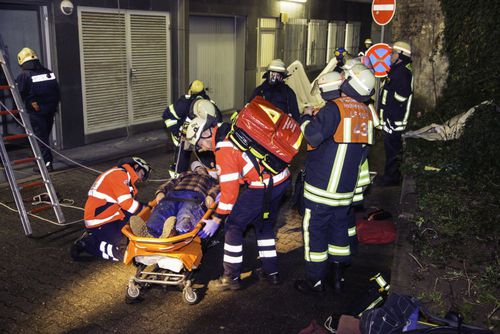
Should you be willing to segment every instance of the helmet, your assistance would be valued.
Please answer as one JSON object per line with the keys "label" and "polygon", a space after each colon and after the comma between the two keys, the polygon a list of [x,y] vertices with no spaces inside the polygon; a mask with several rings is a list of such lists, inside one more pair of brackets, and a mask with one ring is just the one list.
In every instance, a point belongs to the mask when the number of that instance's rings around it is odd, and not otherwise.
{"label": "helmet", "polygon": [[191,82],[188,88],[188,95],[192,95],[197,94],[203,91],[204,89],[204,85],[202,81],[198,80],[195,80]]}
{"label": "helmet", "polygon": [[[144,176],[141,180],[145,181],[148,179],[152,169],[151,165],[143,159],[139,157],[126,157],[128,158],[121,159],[118,163],[119,167],[121,165],[127,164],[131,166],[137,173],[140,169],[144,171]],[[133,166],[137,165],[137,167]]]}
{"label": "helmet", "polygon": [[350,69],[356,65],[362,64],[362,63],[359,57],[358,58],[354,58],[348,59],[342,67],[343,70],[346,71]]}
{"label": "helmet", "polygon": [[191,105],[189,116],[192,119],[196,117],[204,118],[205,119],[211,116],[211,117],[216,118],[217,116],[217,112],[216,108],[212,102],[206,99],[199,98],[193,103]]}
{"label": "helmet", "polygon": [[371,39],[370,38],[366,38],[368,39],[365,39],[364,44],[367,44],[372,45],[373,43]]}
{"label": "helmet", "polygon": [[37,55],[35,51],[27,47],[24,47],[18,54],[17,56],[18,60],[18,64],[21,65],[28,61],[38,59]]}
{"label": "helmet", "polygon": [[287,68],[286,70],[285,63],[280,59],[275,59],[271,61],[268,66],[267,71],[271,71],[281,73],[284,75],[287,75]]}
{"label": "helmet", "polygon": [[409,43],[401,41],[398,41],[393,44],[393,49],[404,55],[404,56],[411,57],[411,47]]}
{"label": "helmet", "polygon": [[340,47],[335,50],[335,57],[339,60],[343,59],[348,53],[346,49],[344,47]]}
{"label": "helmet", "polygon": [[369,96],[373,95],[374,91],[375,83],[375,78],[372,72],[365,66],[361,64],[357,64],[345,71],[346,77],[342,89],[348,96],[350,92],[348,92],[352,89],[358,94],[362,96]]}
{"label": "helmet", "polygon": [[184,137],[189,144],[196,146],[196,145],[201,137],[202,133],[207,129],[211,127],[213,123],[205,118],[200,117],[196,117],[192,119],[187,118],[183,126]]}
{"label": "helmet", "polygon": [[342,75],[336,71],[332,71],[321,75],[315,83],[321,94],[321,96],[325,101],[334,99],[340,97],[340,87],[343,81]]}

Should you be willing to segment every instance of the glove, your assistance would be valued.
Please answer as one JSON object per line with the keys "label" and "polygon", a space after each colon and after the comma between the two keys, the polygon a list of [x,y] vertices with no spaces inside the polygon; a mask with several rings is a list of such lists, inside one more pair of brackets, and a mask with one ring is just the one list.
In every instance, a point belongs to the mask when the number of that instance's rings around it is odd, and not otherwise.
{"label": "glove", "polygon": [[205,225],[202,230],[199,231],[198,234],[202,239],[213,236],[217,230],[219,226],[219,224],[216,220],[212,219],[204,219]]}

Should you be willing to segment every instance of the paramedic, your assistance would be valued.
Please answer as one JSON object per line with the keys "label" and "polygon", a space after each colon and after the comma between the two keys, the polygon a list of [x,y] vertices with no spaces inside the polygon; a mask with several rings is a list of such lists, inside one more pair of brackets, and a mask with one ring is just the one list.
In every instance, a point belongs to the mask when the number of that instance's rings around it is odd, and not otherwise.
{"label": "paramedic", "polygon": [[365,55],[368,50],[372,45],[373,43],[371,39],[370,38],[366,38],[364,42],[364,49],[359,52],[358,55],[359,56],[365,56]]}
{"label": "paramedic", "polygon": [[16,79],[16,83],[21,97],[25,105],[26,110],[29,115],[32,128],[34,133],[41,141],[40,149],[45,164],[48,171],[53,171],[53,156],[50,148],[49,137],[53,126],[54,118],[60,98],[59,86],[54,73],[48,69],[42,66],[36,54],[32,49],[25,47],[18,54],[18,63],[22,70]]}
{"label": "paramedic", "polygon": [[[186,133],[186,140],[201,150],[214,150],[221,191],[221,196],[216,210],[212,217],[205,220],[206,225],[200,233],[201,238],[210,237],[216,232],[221,222],[225,220],[224,229],[224,256],[223,261],[224,273],[220,278],[209,283],[209,288],[219,291],[241,289],[240,276],[243,263],[243,240],[244,232],[250,224],[254,225],[257,241],[257,247],[262,264],[261,277],[271,284],[275,285],[280,284],[273,222],[276,218],[280,201],[290,182],[290,172],[287,168],[277,175],[272,176],[267,173],[263,173],[264,169],[253,156],[248,155],[240,150],[226,137],[227,131],[222,127],[218,127],[213,120],[195,119],[189,124]],[[240,185],[244,186],[244,190],[240,191]]]}
{"label": "paramedic", "polygon": [[401,182],[400,161],[400,157],[402,149],[402,143],[401,134],[405,130],[408,120],[412,97],[413,85],[411,53],[411,48],[409,44],[405,42],[399,41],[393,44],[393,52],[391,58],[391,68],[381,90],[379,102],[379,110],[380,120],[383,124],[384,136],[384,144],[386,160],[385,163],[384,174],[377,184],[384,186],[390,186],[397,185]]}
{"label": "paramedic", "polygon": [[[194,161],[191,165],[191,171],[180,173],[177,178],[168,180],[167,182],[160,186],[156,193],[157,204],[146,224],[139,216],[133,216],[130,220],[130,224],[132,231],[135,235],[142,236],[160,238],[165,238],[177,233],[186,233],[192,230],[201,219],[206,211],[203,208],[203,202],[206,208],[210,208],[215,202],[220,188],[216,180],[209,175],[207,169],[198,161]],[[175,224],[175,232],[173,229]]]}
{"label": "paramedic", "polygon": [[190,113],[193,103],[194,102],[199,99],[203,99],[210,100],[210,97],[206,94],[203,82],[199,80],[195,80],[189,84],[187,94],[181,96],[172,104],[167,107],[163,113],[162,117],[166,127],[170,133],[172,141],[177,150],[175,166],[172,166],[171,176],[175,178],[175,173],[188,171],[191,154],[191,150],[186,150],[180,142],[180,134],[183,123]]}
{"label": "paramedic", "polygon": [[[308,143],[313,149],[309,151],[306,160],[306,177],[304,187],[304,200],[306,209],[303,222],[304,242],[304,254],[306,262],[306,279],[295,281],[295,288],[303,293],[320,294],[325,292],[324,280],[327,274],[329,260],[333,265],[334,289],[335,293],[342,293],[344,266],[350,262],[350,253],[348,230],[351,217],[352,203],[366,145],[372,143],[372,126],[371,113],[365,103],[374,92],[375,77],[364,65],[358,64],[346,71],[344,82],[342,76],[335,72],[326,73],[317,80],[323,98],[327,104],[313,117],[309,108],[302,117],[301,128]],[[339,98],[339,84],[341,93]]]}
{"label": "paramedic", "polygon": [[123,253],[120,243],[123,236],[121,232],[122,227],[127,223],[131,215],[138,214],[146,206],[135,199],[137,193],[136,182],[148,180],[152,167],[145,161],[138,157],[130,157],[120,161],[117,166],[106,171],[97,178],[88,193],[88,198],[84,210],[84,217],[86,230],[82,236],[76,240],[71,249],[71,255],[74,260],[82,260],[80,253],[86,252],[96,257],[118,261],[123,260]]}
{"label": "paramedic", "polygon": [[286,113],[298,121],[300,117],[296,95],[293,90],[285,83],[285,79],[289,76],[284,62],[280,59],[275,59],[270,62],[266,71],[262,77],[265,81],[260,86],[256,87],[254,91],[248,100],[249,103],[255,96],[261,96]]}

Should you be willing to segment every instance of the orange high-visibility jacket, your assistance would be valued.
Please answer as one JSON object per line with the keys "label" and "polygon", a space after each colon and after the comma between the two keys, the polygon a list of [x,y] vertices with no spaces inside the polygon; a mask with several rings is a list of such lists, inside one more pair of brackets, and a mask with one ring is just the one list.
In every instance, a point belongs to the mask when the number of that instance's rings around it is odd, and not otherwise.
{"label": "orange high-visibility jacket", "polygon": [[88,193],[88,198],[84,210],[84,217],[86,228],[93,228],[125,218],[124,210],[131,214],[139,213],[143,205],[134,199],[138,189],[134,186],[139,177],[130,165],[126,164],[120,167],[114,167],[103,173],[97,178]]}

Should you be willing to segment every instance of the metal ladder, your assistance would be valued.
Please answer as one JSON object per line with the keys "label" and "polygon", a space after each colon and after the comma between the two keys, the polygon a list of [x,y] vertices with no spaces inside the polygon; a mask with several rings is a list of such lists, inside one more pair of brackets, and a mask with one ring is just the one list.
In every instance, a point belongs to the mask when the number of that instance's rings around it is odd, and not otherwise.
{"label": "metal ladder", "polygon": [[[5,105],[0,105],[0,115],[18,115],[26,133],[4,136],[0,136],[0,154],[6,176],[13,194],[14,200],[17,207],[25,235],[32,236],[32,231],[28,215],[37,213],[48,209],[53,208],[57,221],[58,225],[64,226],[65,219],[55,190],[44,162],[41,153],[37,140],[34,136],[29,117],[16,85],[7,66],[6,59],[2,49],[0,49],[0,62],[3,73],[8,85],[0,85],[0,90],[9,90],[17,109],[11,110],[7,110]],[[48,195],[50,199],[50,204],[46,204],[33,209],[29,211],[26,210],[20,191],[29,188],[40,187],[45,186]],[[11,161],[4,142],[15,140],[21,138],[28,138],[33,156]],[[14,172],[13,165],[20,165],[36,161],[41,179],[22,184],[18,184]]]}

